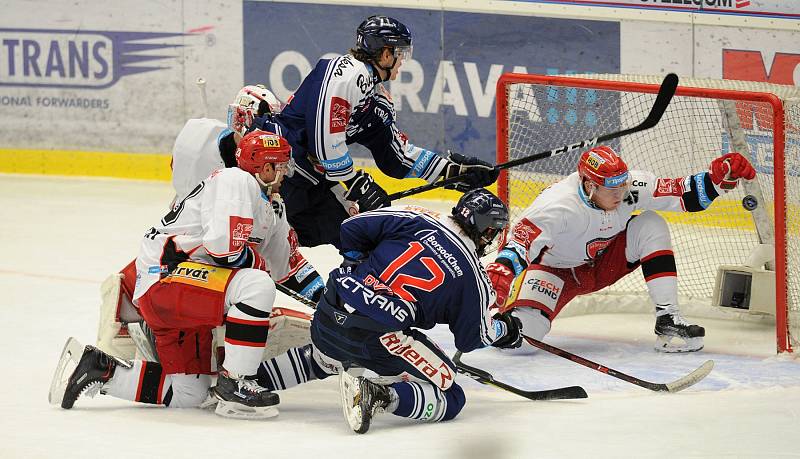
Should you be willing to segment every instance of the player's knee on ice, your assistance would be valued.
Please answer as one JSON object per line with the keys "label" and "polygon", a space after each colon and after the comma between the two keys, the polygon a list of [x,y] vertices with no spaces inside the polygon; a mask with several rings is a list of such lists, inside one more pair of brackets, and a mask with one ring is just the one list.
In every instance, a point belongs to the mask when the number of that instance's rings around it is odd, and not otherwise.
{"label": "player's knee on ice", "polygon": [[199,407],[206,399],[210,385],[211,387],[211,379],[209,375],[195,375],[177,374],[168,376],[172,379],[172,396],[166,405],[173,408],[186,408]]}
{"label": "player's knee on ice", "polygon": [[458,384],[454,383],[449,390],[444,393],[447,403],[447,407],[444,414],[443,421],[451,420],[457,416],[463,408],[466,402],[466,398],[463,390]]}
{"label": "player's knee on ice", "polygon": [[522,324],[522,331],[524,335],[535,339],[540,340],[551,330],[551,321],[542,314],[540,310],[531,308],[516,308],[513,313],[515,317],[519,318]]}

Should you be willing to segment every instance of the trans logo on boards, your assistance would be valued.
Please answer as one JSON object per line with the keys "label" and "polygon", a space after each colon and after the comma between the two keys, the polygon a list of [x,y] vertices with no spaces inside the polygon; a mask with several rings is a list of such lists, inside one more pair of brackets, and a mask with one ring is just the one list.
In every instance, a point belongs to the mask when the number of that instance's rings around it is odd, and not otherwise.
{"label": "trans logo on boards", "polygon": [[182,33],[93,31],[81,30],[29,29],[0,29],[0,86],[88,89],[108,88],[125,76],[169,68],[162,61],[177,56],[163,53],[152,54],[152,52],[183,47],[181,43],[164,43],[163,40],[190,35]]}

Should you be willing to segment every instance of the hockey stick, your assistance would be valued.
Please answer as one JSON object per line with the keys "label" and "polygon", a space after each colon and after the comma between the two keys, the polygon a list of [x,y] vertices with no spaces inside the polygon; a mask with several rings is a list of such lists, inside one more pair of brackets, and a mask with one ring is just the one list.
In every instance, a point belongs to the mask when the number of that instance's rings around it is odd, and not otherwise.
{"label": "hockey stick", "polygon": [[[460,351],[455,354],[453,360],[456,365],[457,371],[483,384],[493,386],[521,396],[531,400],[546,400],[569,399],[587,398],[588,396],[583,388],[579,386],[575,386],[539,391],[526,391],[495,380],[489,373],[474,367],[469,366],[460,361],[461,352]],[[316,304],[310,300],[280,284],[275,283],[277,290],[312,308],[316,308]]]}
{"label": "hockey stick", "polygon": [[[652,108],[645,120],[637,126],[564,146],[524,157],[496,165],[495,168],[501,170],[560,155],[575,150],[593,146],[599,143],[649,129],[657,125],[674,96],[679,80],[677,74],[669,73],[663,80]],[[466,175],[460,175],[388,195],[389,200],[396,200],[444,186],[459,182],[464,179]]]}
{"label": "hockey stick", "polygon": [[690,373],[674,381],[667,383],[655,383],[643,380],[612,369],[561,349],[529,337],[523,336],[528,343],[538,348],[587,367],[608,375],[653,391],[674,393],[690,387],[703,379],[710,373],[714,366],[713,360],[708,360],[699,367]]}
{"label": "hockey stick", "polygon": [[317,306],[313,301],[286,287],[278,283],[275,283],[276,289],[281,292],[303,304],[315,310]]}
{"label": "hockey stick", "polygon": [[492,386],[521,396],[527,399],[536,401],[545,400],[578,399],[587,398],[588,396],[584,389],[579,386],[573,386],[537,391],[526,391],[501,382],[494,379],[491,374],[483,370],[464,364],[460,358],[462,353],[458,350],[453,358],[457,371],[462,374],[482,384]]}

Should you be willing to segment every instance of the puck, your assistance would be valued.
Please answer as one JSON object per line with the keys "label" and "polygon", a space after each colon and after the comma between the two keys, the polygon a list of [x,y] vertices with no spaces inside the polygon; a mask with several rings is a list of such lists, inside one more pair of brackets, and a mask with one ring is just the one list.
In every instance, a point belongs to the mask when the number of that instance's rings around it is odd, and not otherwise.
{"label": "puck", "polygon": [[752,211],[758,207],[758,202],[756,198],[752,195],[746,195],[742,200],[742,206],[748,211]]}

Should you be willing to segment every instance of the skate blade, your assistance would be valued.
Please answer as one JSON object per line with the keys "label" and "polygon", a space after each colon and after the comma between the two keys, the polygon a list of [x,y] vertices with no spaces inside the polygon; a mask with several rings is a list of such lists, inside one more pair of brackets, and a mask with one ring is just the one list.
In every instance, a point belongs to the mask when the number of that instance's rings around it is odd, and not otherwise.
{"label": "skate blade", "polygon": [[[704,346],[703,339],[702,337],[682,339],[684,338],[663,335],[658,335],[654,350],[665,353],[681,353],[696,352],[702,350]],[[683,341],[683,343],[671,343],[673,337]]]}
{"label": "skate blade", "polygon": [[279,412],[276,405],[265,407],[251,407],[234,402],[222,400],[218,400],[215,410],[216,414],[223,417],[235,419],[254,420],[260,420],[272,418],[278,416]]}
{"label": "skate blade", "polygon": [[359,401],[360,394],[358,378],[351,375],[346,371],[340,372],[340,391],[343,414],[348,424],[355,433],[365,433],[369,428],[369,418],[363,415]]}
{"label": "skate blade", "polygon": [[48,396],[48,403],[55,405],[61,405],[68,381],[70,376],[76,367],[84,351],[84,346],[74,338],[70,337],[66,342],[63,349],[51,383],[50,390]]}
{"label": "skate blade", "polygon": [[211,409],[215,408],[219,401],[219,400],[215,395],[212,387],[208,389],[206,398],[199,406],[199,408],[204,409]]}

